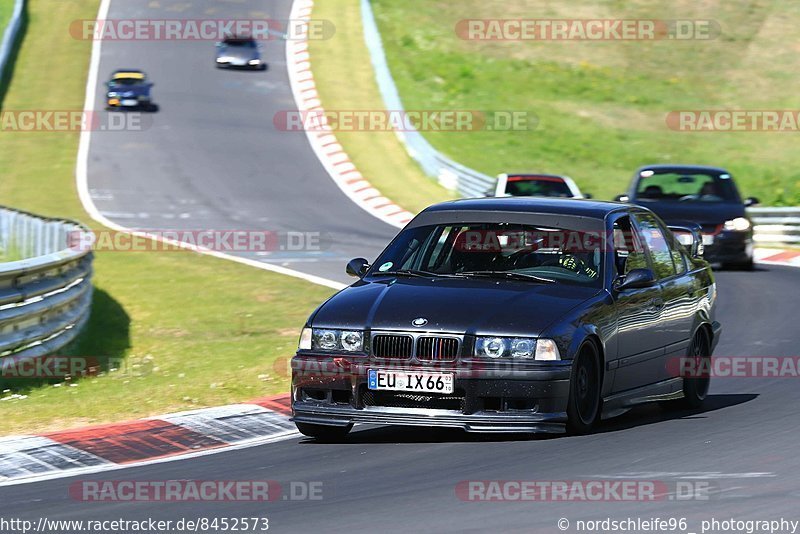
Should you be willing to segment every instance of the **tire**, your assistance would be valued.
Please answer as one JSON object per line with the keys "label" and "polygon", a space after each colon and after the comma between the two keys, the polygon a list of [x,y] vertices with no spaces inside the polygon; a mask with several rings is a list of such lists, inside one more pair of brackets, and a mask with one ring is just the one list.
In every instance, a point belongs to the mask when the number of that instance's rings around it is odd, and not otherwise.
{"label": "tire", "polygon": [[567,430],[569,434],[578,435],[590,433],[596,426],[601,416],[601,374],[598,350],[593,342],[585,342],[579,351],[574,367],[571,380],[567,412],[568,417]]}
{"label": "tire", "polygon": [[343,440],[352,429],[353,425],[342,426],[320,425],[307,423],[295,422],[296,426],[301,433],[306,436],[311,437],[320,442],[337,442]]}
{"label": "tire", "polygon": [[754,268],[754,261],[752,257],[747,260],[743,262],[731,263],[724,264],[723,268],[731,270],[746,271],[752,271]]}
{"label": "tire", "polygon": [[[683,388],[684,398],[680,400],[680,404],[685,408],[696,409],[701,407],[707,396],[710,383],[710,376],[700,376],[696,377],[683,377]],[[706,333],[702,330],[698,330],[689,346],[687,353],[688,358],[708,359],[710,356],[709,344]]]}

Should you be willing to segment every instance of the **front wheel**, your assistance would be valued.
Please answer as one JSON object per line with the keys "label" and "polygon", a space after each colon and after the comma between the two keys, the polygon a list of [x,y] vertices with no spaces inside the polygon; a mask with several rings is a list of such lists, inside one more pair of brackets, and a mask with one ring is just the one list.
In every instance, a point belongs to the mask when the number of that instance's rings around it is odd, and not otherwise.
{"label": "front wheel", "polygon": [[301,433],[306,436],[311,437],[321,442],[335,442],[343,440],[352,428],[353,424],[342,426],[321,425],[315,424],[296,422],[296,426]]}
{"label": "front wheel", "polygon": [[572,375],[570,389],[567,412],[568,417],[567,430],[570,434],[586,434],[591,432],[599,421],[601,412],[601,376],[598,351],[594,344],[586,341],[579,351]]}

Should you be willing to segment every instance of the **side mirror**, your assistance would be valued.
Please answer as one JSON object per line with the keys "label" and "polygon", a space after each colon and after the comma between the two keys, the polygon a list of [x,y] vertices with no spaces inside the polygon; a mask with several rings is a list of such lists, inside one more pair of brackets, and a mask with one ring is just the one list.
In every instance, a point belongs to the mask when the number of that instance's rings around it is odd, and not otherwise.
{"label": "side mirror", "polygon": [[592,199],[593,197],[593,195],[589,193],[584,193],[583,196],[586,199]]}
{"label": "side mirror", "polygon": [[759,199],[755,197],[749,197],[744,200],[744,206],[746,207],[750,207],[756,205],[760,203]]}
{"label": "side mirror", "polygon": [[346,273],[350,276],[361,278],[365,275],[370,266],[367,260],[363,258],[356,258],[349,261],[346,267]]}
{"label": "side mirror", "polygon": [[623,278],[618,278],[619,282],[615,284],[616,291],[624,291],[630,289],[637,289],[651,287],[656,284],[656,279],[655,275],[651,269],[640,268],[642,269],[633,269]]}
{"label": "side mirror", "polygon": [[675,226],[671,225],[667,228],[674,234],[676,239],[689,250],[691,256],[695,258],[703,258],[704,246],[701,233],[698,227],[682,226]]}

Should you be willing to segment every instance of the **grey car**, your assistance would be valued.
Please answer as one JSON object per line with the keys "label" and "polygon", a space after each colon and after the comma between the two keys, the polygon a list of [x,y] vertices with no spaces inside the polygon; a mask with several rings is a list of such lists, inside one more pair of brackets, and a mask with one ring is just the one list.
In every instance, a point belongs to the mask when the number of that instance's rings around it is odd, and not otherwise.
{"label": "grey car", "polygon": [[261,57],[261,45],[255,39],[248,37],[229,37],[224,40],[217,43],[216,62],[218,68],[238,68],[249,69],[264,70],[268,67]]}

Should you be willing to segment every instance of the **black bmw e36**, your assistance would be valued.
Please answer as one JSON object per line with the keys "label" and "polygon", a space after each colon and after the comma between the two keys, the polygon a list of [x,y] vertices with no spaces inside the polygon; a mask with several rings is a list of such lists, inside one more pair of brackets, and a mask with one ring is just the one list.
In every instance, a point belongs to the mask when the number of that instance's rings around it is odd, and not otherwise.
{"label": "black bmw e36", "polygon": [[628,204],[582,200],[530,198],[490,198],[452,201],[434,205],[421,212],[397,235],[372,265],[360,257],[347,264],[347,272],[359,279],[323,303],[308,319],[292,362],[292,405],[294,421],[301,433],[322,440],[342,439],[356,423],[458,427],[472,432],[590,432],[600,420],[622,414],[640,403],[674,400],[697,408],[708,394],[709,378],[704,373],[686,372],[685,362],[701,369],[718,343],[722,327],[715,319],[716,284],[708,263],[702,259],[702,239],[697,227],[672,228],[691,236],[691,246],[682,246],[671,229],[648,209]]}

